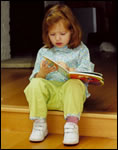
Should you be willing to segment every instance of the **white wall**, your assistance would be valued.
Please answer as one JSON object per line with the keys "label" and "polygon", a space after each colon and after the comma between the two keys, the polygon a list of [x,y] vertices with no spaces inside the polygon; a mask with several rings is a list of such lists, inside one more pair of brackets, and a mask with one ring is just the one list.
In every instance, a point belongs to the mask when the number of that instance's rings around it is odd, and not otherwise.
{"label": "white wall", "polygon": [[9,35],[10,27],[9,23],[10,19],[9,14],[10,6],[9,1],[1,1],[1,60],[5,60],[11,58],[10,51],[10,33]]}

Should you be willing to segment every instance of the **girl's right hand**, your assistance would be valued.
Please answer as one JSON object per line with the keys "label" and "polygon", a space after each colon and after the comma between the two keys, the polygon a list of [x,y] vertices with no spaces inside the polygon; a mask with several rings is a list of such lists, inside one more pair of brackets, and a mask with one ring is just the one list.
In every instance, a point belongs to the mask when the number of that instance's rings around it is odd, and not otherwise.
{"label": "girl's right hand", "polygon": [[45,78],[48,73],[53,72],[57,70],[57,67],[53,65],[54,66],[49,66],[49,65],[46,60],[42,60],[40,64],[40,69],[39,73],[37,73],[36,77],[41,77]]}

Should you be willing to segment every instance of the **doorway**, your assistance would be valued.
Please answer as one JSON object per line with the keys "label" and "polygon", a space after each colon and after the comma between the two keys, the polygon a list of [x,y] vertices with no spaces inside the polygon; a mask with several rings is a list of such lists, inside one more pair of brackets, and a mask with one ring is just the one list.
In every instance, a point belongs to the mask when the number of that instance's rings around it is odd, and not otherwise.
{"label": "doorway", "polygon": [[10,1],[10,38],[11,54],[11,58],[17,57],[34,56],[32,57],[36,56],[38,50],[42,45],[42,23],[44,12],[44,2],[42,1],[28,1],[30,2],[24,1]]}

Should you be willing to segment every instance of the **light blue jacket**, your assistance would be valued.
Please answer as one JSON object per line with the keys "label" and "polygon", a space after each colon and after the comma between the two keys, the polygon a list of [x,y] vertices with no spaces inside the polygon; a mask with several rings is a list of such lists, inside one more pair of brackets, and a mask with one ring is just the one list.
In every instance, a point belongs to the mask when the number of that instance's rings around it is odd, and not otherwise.
{"label": "light blue jacket", "polygon": [[[31,80],[34,76],[35,74],[39,72],[40,68],[40,65],[41,61],[45,58],[42,56],[46,56],[50,58],[55,61],[61,61],[65,62],[68,66],[72,68],[76,68],[76,71],[86,71],[93,72],[94,70],[94,65],[90,60],[90,56],[88,48],[87,48],[83,42],[81,42],[81,44],[77,47],[73,49],[70,49],[66,46],[62,48],[54,47],[50,49],[48,48],[42,47],[38,52],[34,68],[31,75],[29,79]],[[68,80],[68,78],[64,76],[60,73],[57,71],[56,71],[49,73],[46,77],[47,80],[54,80],[63,82],[64,81]],[[89,85],[85,84],[86,88],[86,96],[89,97],[90,95],[87,88],[88,86]]]}

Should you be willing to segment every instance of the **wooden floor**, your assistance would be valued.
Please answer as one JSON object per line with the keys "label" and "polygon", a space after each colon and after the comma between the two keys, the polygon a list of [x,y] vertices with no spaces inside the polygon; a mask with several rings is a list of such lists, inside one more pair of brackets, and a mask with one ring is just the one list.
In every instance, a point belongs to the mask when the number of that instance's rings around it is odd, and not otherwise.
{"label": "wooden floor", "polygon": [[2,131],[1,135],[2,139],[1,144],[2,142],[2,149],[116,149],[117,147],[117,140],[113,139],[104,138],[92,137],[80,137],[80,143],[78,145],[72,146],[67,146],[63,145],[62,140],[63,142],[63,135],[59,134],[49,134],[47,138],[42,142],[38,143],[33,143],[29,142],[29,132],[16,132],[10,131],[6,130],[8,131]]}
{"label": "wooden floor", "polygon": [[[115,139],[102,138],[94,137],[87,137],[81,136],[80,138],[80,142],[78,145],[71,147],[73,146],[65,146],[62,144],[63,136],[62,134],[49,134],[45,141],[40,143],[29,143],[28,138],[30,133],[28,132],[23,132],[13,131],[8,129],[6,130],[2,130],[1,135],[2,148],[9,149],[7,148],[13,149],[17,148],[26,149],[58,149],[107,149],[116,149],[117,147],[117,140]],[[90,86],[89,89],[91,96],[85,103],[85,107],[84,111],[85,113],[87,112],[91,113],[96,112],[103,113],[116,114],[117,110],[117,72],[116,59],[105,60],[103,59],[93,59],[93,61],[96,65],[95,71],[101,72],[104,76],[105,82],[104,86],[100,87]],[[28,105],[23,91],[29,82],[29,80],[28,79],[32,71],[32,69],[1,69],[1,105],[19,106],[23,107]]]}

